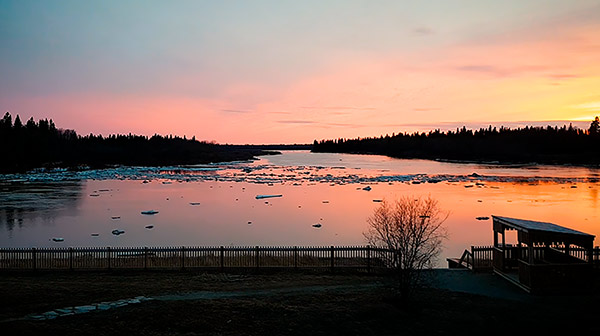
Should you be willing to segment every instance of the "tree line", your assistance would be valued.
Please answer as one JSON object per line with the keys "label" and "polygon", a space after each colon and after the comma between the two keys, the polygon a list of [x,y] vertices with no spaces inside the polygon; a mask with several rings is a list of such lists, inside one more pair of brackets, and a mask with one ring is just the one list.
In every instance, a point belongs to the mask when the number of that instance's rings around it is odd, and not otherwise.
{"label": "tree line", "polygon": [[191,164],[252,159],[255,155],[273,154],[256,147],[229,145],[220,145],[212,142],[198,141],[193,137],[189,139],[171,135],[163,136],[156,134],[151,137],[131,134],[106,136],[90,134],[85,136],[78,135],[74,130],[57,128],[52,119],[42,119],[35,121],[32,117],[24,124],[18,115],[13,119],[8,111],[0,121],[0,172],[21,172],[40,167],[60,167],[75,168],[83,166],[102,167],[109,165],[158,165]]}
{"label": "tree line", "polygon": [[517,163],[572,164],[600,164],[600,122],[597,116],[587,131],[571,126],[526,127],[513,129],[505,127],[491,127],[471,130],[464,127],[446,131],[435,130],[427,132],[402,133],[375,137],[314,141],[313,152],[330,152],[384,155],[397,158],[411,158],[458,161]]}

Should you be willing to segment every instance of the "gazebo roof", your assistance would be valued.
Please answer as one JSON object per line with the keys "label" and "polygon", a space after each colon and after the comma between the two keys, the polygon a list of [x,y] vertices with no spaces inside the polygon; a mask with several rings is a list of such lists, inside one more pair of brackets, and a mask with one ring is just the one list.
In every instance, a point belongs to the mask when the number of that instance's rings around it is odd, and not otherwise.
{"label": "gazebo roof", "polygon": [[527,232],[534,231],[552,233],[572,235],[595,238],[595,236],[575,230],[558,225],[552,223],[528,220],[519,219],[492,215],[493,219],[499,221],[503,224],[518,230]]}

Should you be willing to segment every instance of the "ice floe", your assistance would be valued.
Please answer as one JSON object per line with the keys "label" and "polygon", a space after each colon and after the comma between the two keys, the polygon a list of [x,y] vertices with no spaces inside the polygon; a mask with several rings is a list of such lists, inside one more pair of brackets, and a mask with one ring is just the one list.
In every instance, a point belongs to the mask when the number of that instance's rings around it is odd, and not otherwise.
{"label": "ice floe", "polygon": [[282,197],[284,195],[278,194],[276,195],[256,195],[255,198],[256,199],[274,198]]}
{"label": "ice floe", "polygon": [[[596,176],[574,177],[548,176],[485,175],[477,173],[464,174],[391,174],[384,170],[371,172],[341,167],[299,166],[280,166],[268,164],[224,163],[200,167],[190,166],[143,167],[116,167],[101,169],[69,170],[34,170],[28,173],[6,174],[0,175],[0,181],[14,183],[51,182],[93,180],[137,180],[143,183],[149,183],[154,180],[159,180],[164,184],[175,182],[200,182],[205,181],[228,182],[243,182],[268,185],[287,184],[298,186],[325,183],[331,186],[350,184],[403,183],[415,184],[447,182],[452,183],[464,183],[465,187],[496,188],[488,183],[532,183],[547,182],[561,184],[567,184],[576,187],[576,183],[600,182],[600,178]],[[95,197],[100,196],[99,191],[94,191],[90,196]]]}

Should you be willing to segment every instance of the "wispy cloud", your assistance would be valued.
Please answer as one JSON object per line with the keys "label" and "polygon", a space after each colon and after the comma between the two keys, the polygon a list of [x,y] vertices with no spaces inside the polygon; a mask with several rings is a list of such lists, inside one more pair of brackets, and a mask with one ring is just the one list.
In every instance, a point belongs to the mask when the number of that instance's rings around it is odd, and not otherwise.
{"label": "wispy cloud", "polygon": [[374,107],[366,107],[346,106],[321,106],[323,107],[317,106],[301,106],[302,109],[310,109],[331,110],[376,110],[376,108]]}
{"label": "wispy cloud", "polygon": [[251,113],[254,111],[250,110],[246,110],[228,109],[222,109],[219,111],[229,113]]}
{"label": "wispy cloud", "polygon": [[455,67],[455,69],[461,72],[466,72],[475,74],[491,76],[498,77],[502,77],[507,75],[507,72],[495,66],[489,65],[466,65],[462,66]]}
{"label": "wispy cloud", "polygon": [[424,36],[430,35],[434,34],[434,30],[428,27],[422,26],[414,29],[413,32],[415,35]]}
{"label": "wispy cloud", "polygon": [[305,120],[279,120],[278,123],[289,124],[314,124],[317,122]]}
{"label": "wispy cloud", "polygon": [[343,127],[354,128],[363,127],[365,126],[361,124],[345,123],[325,123],[322,125],[330,127]]}
{"label": "wispy cloud", "polygon": [[285,111],[271,111],[266,113],[272,114],[287,115],[293,114],[291,112]]}
{"label": "wispy cloud", "polygon": [[560,71],[561,67],[555,67],[544,65],[531,65],[527,64],[515,65],[511,64],[503,66],[484,64],[476,64],[472,65],[460,65],[455,67],[454,69],[460,72],[464,72],[495,77],[505,77],[512,76],[514,77],[528,75],[533,75],[557,80],[561,80],[574,78],[578,78],[578,75],[567,73],[548,73],[552,71]]}
{"label": "wispy cloud", "polygon": [[416,111],[423,112],[431,111],[440,110],[440,108],[432,108],[424,107],[422,108],[415,108],[412,110]]}
{"label": "wispy cloud", "polygon": [[579,78],[580,76],[573,74],[552,74],[548,76],[548,77],[555,80],[565,80],[570,79]]}
{"label": "wispy cloud", "polygon": [[600,101],[595,101],[597,102],[591,102],[580,104],[574,106],[575,108],[582,109],[590,111],[600,111]]}

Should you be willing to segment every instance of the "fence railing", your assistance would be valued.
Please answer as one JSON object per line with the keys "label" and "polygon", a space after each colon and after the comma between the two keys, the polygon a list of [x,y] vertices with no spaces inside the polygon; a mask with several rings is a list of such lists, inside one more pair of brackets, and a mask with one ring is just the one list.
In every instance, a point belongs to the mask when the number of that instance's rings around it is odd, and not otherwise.
{"label": "fence railing", "polygon": [[0,270],[86,270],[135,269],[179,269],[210,268],[223,270],[227,268],[283,268],[360,269],[369,272],[374,269],[382,269],[390,267],[393,251],[367,246],[211,246],[207,247],[195,246],[189,247],[96,247],[86,248],[80,247],[58,248],[0,248]]}
{"label": "fence railing", "polygon": [[[493,260],[494,246],[471,246],[471,256],[468,260],[469,267],[475,270],[491,270],[493,267]],[[505,254],[505,260],[516,260],[518,256],[514,253],[523,253],[522,257],[527,257],[528,250],[524,247],[519,251],[516,247],[512,247],[500,252]],[[568,254],[572,257],[584,260],[586,259],[586,250],[578,247],[571,247]],[[595,267],[600,267],[600,247],[596,246],[593,250],[593,263]],[[543,258],[544,252],[544,247],[534,247],[534,258]],[[565,247],[553,246],[551,248],[558,251],[563,252],[565,251]]]}

